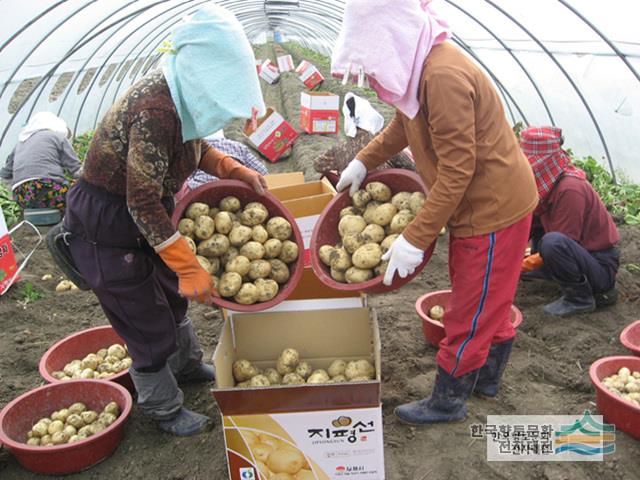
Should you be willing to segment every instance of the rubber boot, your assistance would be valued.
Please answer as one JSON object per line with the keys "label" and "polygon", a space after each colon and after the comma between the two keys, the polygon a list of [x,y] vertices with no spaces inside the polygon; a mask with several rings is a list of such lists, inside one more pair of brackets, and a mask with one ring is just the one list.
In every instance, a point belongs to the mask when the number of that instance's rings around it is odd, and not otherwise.
{"label": "rubber boot", "polygon": [[464,420],[467,414],[466,402],[473,391],[479,373],[479,369],[456,378],[452,376],[438,366],[437,376],[432,394],[428,398],[402,405],[396,408],[394,412],[397,417],[405,423],[416,425],[453,422]]}
{"label": "rubber boot", "polygon": [[609,290],[605,292],[598,293],[594,293],[595,302],[596,304],[596,308],[610,306],[616,303],[618,299],[619,293],[617,289],[614,287]]}
{"label": "rubber boot", "polygon": [[563,317],[581,313],[588,313],[594,311],[596,307],[595,299],[590,285],[587,279],[583,277],[580,282],[560,282],[560,287],[563,294],[559,299],[547,305],[543,308],[544,312],[553,315]]}
{"label": "rubber boot", "polygon": [[168,364],[176,378],[178,384],[212,382],[215,380],[215,371],[213,366],[206,364],[202,362],[203,355],[203,351],[193,327],[192,321],[186,317],[177,327],[176,335],[177,349],[168,359]]}
{"label": "rubber boot", "polygon": [[183,407],[183,393],[178,387],[177,383],[169,367],[165,365],[162,369],[156,372],[140,372],[131,367],[129,371],[138,395],[137,402],[143,413],[153,419],[160,429],[168,433],[178,436],[190,436],[201,432],[208,424],[210,418],[189,410]]}
{"label": "rubber boot", "polygon": [[480,370],[477,382],[473,392],[479,396],[492,398],[496,397],[499,391],[501,383],[501,379],[507,364],[513,345],[513,339],[499,344],[493,344],[491,348],[485,364]]}

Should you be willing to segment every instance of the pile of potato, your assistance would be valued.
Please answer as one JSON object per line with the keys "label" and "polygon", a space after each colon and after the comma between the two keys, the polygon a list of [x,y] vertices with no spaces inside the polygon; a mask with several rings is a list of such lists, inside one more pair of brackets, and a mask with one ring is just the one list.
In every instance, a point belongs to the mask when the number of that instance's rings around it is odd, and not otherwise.
{"label": "pile of potato", "polygon": [[241,435],[251,451],[255,460],[256,466],[260,474],[260,478],[272,480],[313,480],[316,478],[312,471],[310,466],[303,453],[295,447],[279,439],[274,436],[263,433],[259,433],[249,430],[241,430]]}
{"label": "pile of potato", "polygon": [[27,434],[27,444],[34,446],[52,446],[72,443],[89,437],[103,430],[115,422],[120,414],[120,408],[116,402],[109,402],[100,413],[89,409],[82,402],[77,402],[66,408],[53,412],[50,416],[38,420]]}
{"label": "pile of potato", "polygon": [[318,255],[321,261],[330,268],[331,277],[335,280],[344,283],[359,283],[367,281],[375,276],[384,275],[388,263],[381,260],[382,255],[388,250],[393,242],[413,219],[425,201],[425,195],[421,192],[400,192],[393,195],[391,190],[385,183],[373,181],[355,193],[352,198],[353,205],[341,210],[338,228],[341,241],[335,245],[323,245],[319,248]]}
{"label": "pile of potato", "polygon": [[222,297],[231,298],[239,304],[248,305],[273,299],[277,294],[281,285],[286,283],[290,277],[289,265],[295,262],[299,254],[299,246],[292,240],[293,234],[292,226],[285,218],[278,216],[270,217],[267,208],[259,202],[250,202],[243,207],[239,199],[233,196],[227,196],[221,200],[217,206],[212,206],[199,202],[191,203],[185,211],[185,215],[178,224],[178,230],[186,238],[201,264],[213,277],[216,288]]}
{"label": "pile of potato", "polygon": [[603,381],[603,385],[611,392],[632,404],[640,408],[640,371],[635,371],[631,372],[629,368],[623,367],[619,369],[618,373],[605,378]]}
{"label": "pile of potato", "polygon": [[341,359],[334,360],[327,369],[315,369],[306,361],[301,361],[298,351],[292,348],[287,348],[280,355],[276,362],[275,368],[266,368],[263,372],[246,359],[239,359],[233,363],[233,375],[236,382],[236,387],[243,388],[266,387],[276,385],[315,384],[369,381],[375,378],[375,369],[369,361],[365,359],[347,362]]}
{"label": "pile of potato", "polygon": [[132,360],[127,351],[126,345],[114,344],[106,348],[101,349],[96,352],[86,355],[82,360],[76,359],[66,364],[62,371],[55,371],[50,374],[55,378],[64,381],[74,379],[105,379],[117,374],[130,368],[132,364]]}

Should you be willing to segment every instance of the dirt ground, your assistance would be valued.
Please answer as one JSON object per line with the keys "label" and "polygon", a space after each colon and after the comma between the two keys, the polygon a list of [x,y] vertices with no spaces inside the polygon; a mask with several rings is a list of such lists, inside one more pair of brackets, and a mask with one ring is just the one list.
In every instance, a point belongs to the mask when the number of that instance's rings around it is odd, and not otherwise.
{"label": "dirt ground", "polygon": [[[377,309],[381,328],[382,346],[382,380],[386,474],[389,480],[459,479],[477,478],[496,479],[636,479],[640,444],[624,433],[616,435],[616,452],[601,463],[570,463],[486,462],[486,442],[470,438],[470,424],[485,422],[488,414],[579,414],[587,409],[595,411],[595,394],[588,377],[588,366],[599,357],[627,353],[618,340],[621,329],[636,319],[640,304],[640,275],[628,272],[624,265],[638,262],[640,255],[640,228],[623,226],[621,248],[622,256],[619,277],[620,300],[615,306],[566,320],[543,315],[541,308],[559,294],[552,284],[520,283],[515,303],[524,314],[500,395],[493,402],[474,398],[469,401],[469,418],[463,423],[417,428],[408,427],[395,420],[393,410],[398,404],[429,395],[435,374],[435,348],[426,343],[414,307],[415,299],[425,292],[448,288],[447,257],[447,237],[441,237],[431,261],[420,275],[400,291],[370,297],[370,305]],[[55,293],[54,288],[60,274],[45,247],[40,246],[30,261],[20,284],[13,287],[0,301],[0,407],[23,393],[44,383],[38,372],[38,361],[51,344],[75,331],[107,323],[95,296],[89,292]],[[135,408],[127,425],[125,439],[111,457],[87,471],[66,477],[82,479],[205,479],[224,480],[227,475],[223,438],[218,409],[206,385],[184,387],[186,405],[213,418],[213,425],[203,434],[188,438],[178,438],[163,434]],[[335,142],[336,138],[302,136],[287,160],[268,165],[271,171],[304,171],[308,179],[317,177],[311,166],[313,158]],[[265,98],[297,126],[297,99],[301,88],[293,76],[286,74],[279,84],[265,88]],[[222,321],[218,310],[193,303],[189,312],[209,359],[216,345]],[[10,453],[3,448],[0,452],[0,479],[9,480],[44,478],[22,469]],[[31,282],[42,298],[34,300],[25,288],[26,282]],[[15,236],[17,244],[27,245],[33,237],[22,233]],[[239,137],[239,123],[227,130],[228,136]],[[326,88],[344,94],[336,82],[327,82]],[[264,58],[274,53],[265,47],[257,53]],[[296,65],[301,53],[290,46]],[[42,281],[42,276],[48,273],[54,274],[54,280]]]}

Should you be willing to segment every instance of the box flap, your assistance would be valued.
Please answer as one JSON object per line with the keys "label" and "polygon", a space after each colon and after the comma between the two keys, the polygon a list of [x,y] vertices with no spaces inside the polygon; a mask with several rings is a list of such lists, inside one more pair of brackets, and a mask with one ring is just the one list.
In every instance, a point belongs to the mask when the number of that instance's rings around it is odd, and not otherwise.
{"label": "box flap", "polygon": [[305,181],[303,172],[287,172],[285,173],[269,174],[264,177],[267,184],[267,186],[270,190],[272,189],[290,185],[301,184]]}

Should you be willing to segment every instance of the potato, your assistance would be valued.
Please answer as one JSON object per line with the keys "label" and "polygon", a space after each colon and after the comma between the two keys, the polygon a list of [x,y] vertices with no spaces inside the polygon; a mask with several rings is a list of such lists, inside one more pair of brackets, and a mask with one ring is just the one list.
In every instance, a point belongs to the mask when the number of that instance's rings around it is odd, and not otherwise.
{"label": "potato", "polygon": [[346,362],[341,359],[337,359],[333,361],[332,362],[328,368],[327,371],[330,377],[334,377],[338,375],[343,375],[346,367]]}
{"label": "potato", "polygon": [[259,278],[255,282],[258,292],[258,302],[265,302],[270,300],[274,298],[278,293],[279,289],[279,285],[275,280],[271,279],[264,279]]}
{"label": "potato", "polygon": [[397,234],[392,234],[384,238],[380,245],[381,246],[381,250],[383,254],[387,252],[388,251],[392,244],[399,235]]}
{"label": "potato", "polygon": [[216,233],[210,238],[199,243],[197,247],[197,253],[203,256],[210,257],[219,257],[223,255],[229,248],[230,242],[228,238],[224,235]]}
{"label": "potato", "polygon": [[388,265],[389,261],[382,261],[379,265],[374,268],[374,275],[377,276],[384,275],[386,272]]}
{"label": "potato", "polygon": [[218,291],[222,297],[232,297],[236,295],[240,289],[242,285],[242,276],[236,272],[227,272],[222,275],[220,279]]}
{"label": "potato", "polygon": [[108,426],[114,423],[117,418],[114,414],[106,412],[103,412],[99,414],[98,422],[99,421],[102,423],[106,426]]}
{"label": "potato", "polygon": [[391,199],[391,203],[395,206],[398,211],[406,209],[410,209],[410,204],[411,192],[399,192],[393,195]]}
{"label": "potato", "polygon": [[282,243],[282,247],[280,255],[277,258],[285,263],[291,263],[298,259],[299,253],[299,248],[296,243],[289,240],[284,240]]}
{"label": "potato", "polygon": [[266,260],[259,259],[251,261],[249,265],[248,275],[251,280],[264,279],[268,278],[271,272],[271,264]]}
{"label": "potato", "polygon": [[382,252],[380,245],[376,243],[368,243],[357,249],[352,256],[352,262],[355,267],[362,269],[369,269],[373,268],[379,264],[381,260]]}
{"label": "potato", "polygon": [[209,273],[211,273],[211,264],[209,260],[205,257],[200,255],[196,255],[196,259],[197,259],[201,267]]}
{"label": "potato", "polygon": [[270,278],[276,281],[277,283],[282,284],[286,283],[290,277],[290,273],[288,268],[285,263],[278,259],[271,259],[267,261],[271,264],[271,269]]}
{"label": "potato", "polygon": [[282,383],[282,376],[278,373],[276,369],[272,368],[268,368],[264,370],[264,375],[268,380],[271,385],[277,385]]}
{"label": "potato", "polygon": [[369,269],[362,269],[355,267],[350,267],[345,273],[345,278],[346,282],[350,284],[361,283],[369,280],[373,278],[374,274],[373,270]]}
{"label": "potato", "polygon": [[194,234],[197,239],[201,240],[205,240],[210,238],[215,232],[215,224],[213,219],[207,215],[202,215],[198,217],[195,223],[195,227]]}
{"label": "potato", "polygon": [[330,257],[332,250],[333,252],[334,247],[330,245],[323,245],[319,248],[318,252],[318,256],[320,260],[324,265],[329,266],[330,266]]}
{"label": "potato", "polygon": [[270,382],[266,376],[261,374],[259,374],[251,378],[250,383],[250,387],[266,387],[271,385]]}
{"label": "potato", "polygon": [[392,219],[389,226],[390,234],[400,234],[415,217],[409,210],[404,210],[397,213]]}
{"label": "potato", "polygon": [[383,241],[385,237],[385,232],[383,227],[379,225],[375,224],[369,224],[359,235],[359,236],[363,242],[361,243],[379,243]]}
{"label": "potato", "polygon": [[346,282],[346,278],[345,271],[338,270],[331,268],[330,273],[331,277],[335,280],[339,282],[345,283]]}
{"label": "potato", "polygon": [[50,417],[53,420],[59,420],[65,423],[67,419],[70,414],[69,410],[66,408],[64,408],[60,410],[52,413]]}
{"label": "potato", "polygon": [[298,364],[295,369],[295,373],[296,373],[306,380],[311,374],[313,370],[312,366],[307,362],[303,361],[299,363]]}
{"label": "potato", "polygon": [[363,231],[367,224],[366,223],[363,217],[359,216],[347,215],[341,219],[338,225],[338,229],[340,236],[344,238],[345,236],[350,235],[356,235]]}
{"label": "potato", "polygon": [[306,462],[304,455],[299,450],[290,448],[281,448],[274,451],[269,455],[267,463],[268,468],[275,474],[286,473],[293,475],[300,471]]}
{"label": "potato", "polygon": [[320,369],[311,373],[307,380],[307,384],[320,384],[329,382],[330,378],[328,374],[325,370]]}
{"label": "potato", "polygon": [[80,402],[77,402],[68,407],[70,414],[79,414],[84,411],[86,410],[86,405]]}
{"label": "potato", "polygon": [[229,212],[224,211],[216,214],[214,218],[215,230],[219,233],[226,235],[228,235],[232,228],[233,221],[231,216]]}
{"label": "potato", "polygon": [[425,195],[421,192],[413,192],[410,196],[409,203],[409,207],[412,213],[416,215],[421,208],[425,201]]}
{"label": "potato", "polygon": [[258,260],[263,258],[265,254],[265,250],[264,246],[260,243],[255,241],[249,241],[240,247],[240,255],[246,257],[250,260]]}
{"label": "potato", "polygon": [[187,236],[193,236],[196,226],[195,221],[189,218],[184,218],[179,221],[178,226],[178,230],[182,235]]}
{"label": "potato", "polygon": [[261,243],[259,244],[263,244],[268,240],[269,236],[269,235],[265,227],[261,225],[257,225],[252,228],[252,233],[251,238],[252,240]]}
{"label": "potato", "polygon": [[74,426],[70,425],[65,425],[63,432],[64,433],[68,436],[66,437],[70,437],[77,434],[77,430]]}
{"label": "potato", "polygon": [[32,437],[28,439],[26,443],[31,446],[39,446],[40,444],[40,438],[38,437]]}
{"label": "potato", "polygon": [[256,286],[252,283],[246,282],[248,283],[243,283],[240,289],[233,298],[238,303],[245,305],[250,305],[256,303],[258,299],[258,290]]}
{"label": "potato", "polygon": [[[279,374],[283,376],[283,383],[285,383],[285,379],[287,374],[295,373],[295,365],[291,366],[286,364],[279,358],[276,363],[276,369]],[[303,382],[304,384],[304,380],[303,378]]]}
{"label": "potato", "polygon": [[89,368],[93,370],[97,368],[99,362],[100,362],[99,358],[98,356],[92,353],[85,356],[85,357],[82,361],[82,368],[84,369]]}
{"label": "potato", "polygon": [[234,212],[238,212],[241,208],[241,202],[237,197],[233,196],[227,196],[222,199],[219,203],[219,207],[221,211]]}
{"label": "potato", "polygon": [[428,313],[429,317],[435,320],[442,320],[442,319],[444,315],[444,309],[442,306],[438,305],[433,305],[435,306],[431,307]]}
{"label": "potato", "polygon": [[383,202],[390,202],[392,195],[391,189],[385,184],[381,182],[371,182],[366,185],[365,190],[370,195],[372,200]]}
{"label": "potato", "polygon": [[357,216],[361,215],[361,210],[353,206],[342,208],[339,214],[339,218],[341,218],[347,215],[352,215]]}
{"label": "potato", "polygon": [[373,221],[375,211],[378,206],[382,205],[382,202],[372,201],[367,204],[367,205],[362,215],[368,225],[369,224],[375,223]]}
{"label": "potato", "polygon": [[98,416],[98,413],[92,410],[84,410],[80,415],[82,419],[87,425],[92,423],[96,421]]}
{"label": "potato", "polygon": [[279,240],[275,238],[272,238],[267,240],[264,244],[265,250],[265,258],[270,259],[278,258],[282,250],[283,243]]}
{"label": "potato", "polygon": [[390,203],[384,203],[375,208],[372,214],[372,223],[374,223],[384,227],[390,223],[397,212],[397,208]]}
{"label": "potato", "polygon": [[270,218],[267,223],[266,228],[270,236],[279,240],[283,241],[289,239],[292,234],[292,228],[289,222],[285,218],[278,216]]}
{"label": "potato", "polygon": [[66,291],[71,290],[74,283],[68,280],[63,280],[59,282],[55,288],[56,293],[57,292],[62,292]]}
{"label": "potato", "polygon": [[347,380],[345,376],[342,373],[331,378],[331,382],[334,383],[342,383],[347,382]]}
{"label": "potato", "polygon": [[335,248],[332,252],[330,256],[330,264],[331,268],[337,270],[341,271],[345,271],[352,266],[351,256],[348,253],[344,248]]}
{"label": "potato", "polygon": [[352,380],[358,377],[364,377],[367,379],[373,379],[375,375],[375,369],[368,360],[363,359],[363,360],[352,361],[348,362],[345,368],[345,375],[348,380]]}
{"label": "potato", "polygon": [[353,254],[356,250],[366,243],[359,233],[355,235],[348,234],[343,237],[342,240],[343,247],[349,254]]}
{"label": "potato", "polygon": [[194,202],[188,206],[185,212],[185,216],[191,220],[196,221],[200,216],[204,215],[208,215],[209,211],[209,206],[203,203],[199,202]]}
{"label": "potato", "polygon": [[191,238],[187,236],[183,236],[189,247],[193,253],[197,253],[197,247],[195,241]]}
{"label": "potato", "polygon": [[234,378],[237,382],[241,382],[249,380],[258,374],[256,367],[249,361],[245,359],[238,359],[233,363],[232,370]]}
{"label": "potato", "polygon": [[51,435],[51,443],[55,445],[59,445],[67,443],[69,437],[62,431],[59,431],[52,434]]}
{"label": "potato", "polygon": [[293,372],[288,372],[283,375],[282,382],[283,385],[299,384],[303,384],[306,383],[304,379],[297,374]]}
{"label": "potato", "polygon": [[352,201],[354,206],[359,209],[365,208],[367,204],[371,201],[371,197],[369,193],[365,190],[362,189],[355,192],[355,193],[352,197]]}
{"label": "potato", "polygon": [[244,210],[239,216],[240,222],[244,225],[251,226],[251,227],[262,224],[268,217],[269,215],[268,211],[265,206],[257,202],[253,202],[247,205],[246,205]]}
{"label": "potato", "polygon": [[32,431],[34,436],[38,438],[42,437],[48,434],[48,424],[45,423],[41,421],[40,421],[33,425],[31,432]]}
{"label": "potato", "polygon": [[216,207],[211,207],[210,206],[208,215],[212,218],[216,218],[215,217],[220,211],[220,209]]}
{"label": "potato", "polygon": [[239,250],[235,247],[229,246],[229,247],[225,253],[220,257],[221,263],[223,266],[230,262],[230,261],[238,255],[239,255]]}
{"label": "potato", "polygon": [[251,239],[252,232],[252,228],[242,225],[238,225],[240,226],[233,227],[228,236],[230,244],[236,247],[240,247],[246,243]]}
{"label": "potato", "polygon": [[279,357],[279,360],[282,360],[283,364],[290,366],[295,368],[298,364],[300,360],[300,356],[298,351],[293,348],[287,348],[282,351]]}

